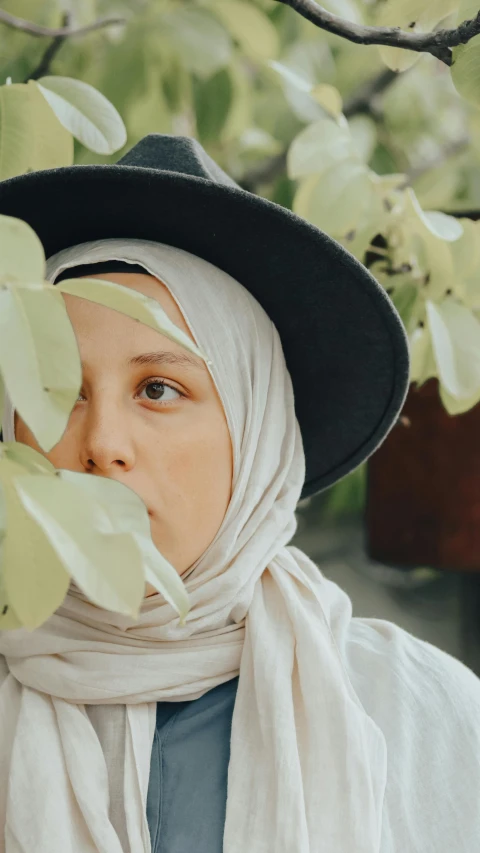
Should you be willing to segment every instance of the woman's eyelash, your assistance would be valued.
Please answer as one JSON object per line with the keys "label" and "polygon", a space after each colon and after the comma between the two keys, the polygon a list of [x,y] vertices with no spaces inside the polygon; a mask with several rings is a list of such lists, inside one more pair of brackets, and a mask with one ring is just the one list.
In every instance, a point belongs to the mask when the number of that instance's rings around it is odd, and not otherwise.
{"label": "woman's eyelash", "polygon": [[[163,388],[168,388],[174,391],[182,397],[187,396],[170,383],[159,377],[150,377],[142,383],[139,390],[142,391],[150,385],[155,385],[160,386]],[[163,406],[167,406],[177,401],[174,400],[163,401],[161,398],[157,400],[151,398],[147,398],[151,401],[149,402],[158,403]],[[79,397],[83,396],[80,392]]]}
{"label": "woman's eyelash", "polygon": [[[182,397],[186,396],[174,386],[167,382],[161,378],[150,378],[144,381],[140,387],[140,391],[149,386],[150,385],[157,385],[163,388],[168,388],[176,392]],[[163,402],[162,399],[156,400],[149,398],[151,402],[157,402],[163,405],[168,405],[176,401],[171,400]]]}

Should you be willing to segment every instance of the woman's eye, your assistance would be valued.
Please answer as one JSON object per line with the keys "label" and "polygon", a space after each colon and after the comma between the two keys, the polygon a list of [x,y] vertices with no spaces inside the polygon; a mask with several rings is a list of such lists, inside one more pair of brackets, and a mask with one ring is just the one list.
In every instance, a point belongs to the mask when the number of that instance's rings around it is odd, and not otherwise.
{"label": "woman's eye", "polygon": [[180,391],[163,381],[150,381],[144,384],[144,385],[140,392],[147,391],[147,399],[156,402],[164,402],[166,403],[173,402],[177,398],[169,396],[171,392],[180,396],[183,396]]}
{"label": "woman's eye", "polygon": [[[177,389],[165,382],[160,380],[154,381],[150,380],[144,384],[139,393],[146,392],[146,397],[142,398],[155,402],[167,404],[173,402],[180,397],[185,396]],[[77,403],[83,395],[80,392]],[[178,397],[172,396],[173,395],[178,395]]]}

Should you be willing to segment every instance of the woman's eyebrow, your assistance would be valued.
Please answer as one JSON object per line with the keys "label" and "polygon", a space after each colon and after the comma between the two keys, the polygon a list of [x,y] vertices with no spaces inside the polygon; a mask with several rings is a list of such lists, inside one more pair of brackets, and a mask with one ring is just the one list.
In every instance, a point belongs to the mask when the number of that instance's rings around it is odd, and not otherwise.
{"label": "woman's eyebrow", "polygon": [[152,365],[175,364],[202,370],[204,369],[203,362],[195,356],[186,352],[181,354],[177,354],[170,351],[154,351],[136,355],[130,358],[127,363],[131,366],[146,365]]}

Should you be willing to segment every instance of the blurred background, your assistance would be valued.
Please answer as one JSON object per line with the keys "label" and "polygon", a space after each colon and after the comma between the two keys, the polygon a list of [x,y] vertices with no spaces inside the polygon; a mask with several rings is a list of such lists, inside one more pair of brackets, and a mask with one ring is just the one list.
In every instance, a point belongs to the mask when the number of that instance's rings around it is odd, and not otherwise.
{"label": "blurred background", "polygon": [[[352,597],[354,615],[388,619],[459,658],[480,675],[480,447],[480,34],[440,56],[375,44],[359,44],[330,32],[302,14],[298,3],[276,0],[2,0],[0,6],[0,180],[34,169],[74,163],[108,163],[116,160],[148,132],[181,134],[198,138],[210,155],[244,188],[291,209],[335,237],[369,268],[397,307],[408,334],[411,351],[411,385],[402,416],[373,458],[335,485],[298,506],[298,529],[293,541]],[[397,26],[411,34],[454,28],[480,8],[468,0],[323,0],[322,8],[351,28]],[[119,136],[115,121],[123,123],[126,133]]]}

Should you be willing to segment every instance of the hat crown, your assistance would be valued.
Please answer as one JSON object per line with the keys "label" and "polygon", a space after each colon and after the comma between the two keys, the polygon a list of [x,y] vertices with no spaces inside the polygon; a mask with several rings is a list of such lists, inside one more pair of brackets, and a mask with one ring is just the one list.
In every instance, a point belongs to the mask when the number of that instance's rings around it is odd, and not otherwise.
{"label": "hat crown", "polygon": [[145,136],[137,143],[121,158],[117,161],[116,165],[134,166],[144,168],[154,169],[158,171],[172,171],[195,177],[203,178],[217,184],[221,184],[242,189],[208,154],[196,138],[166,134],[152,133]]}

